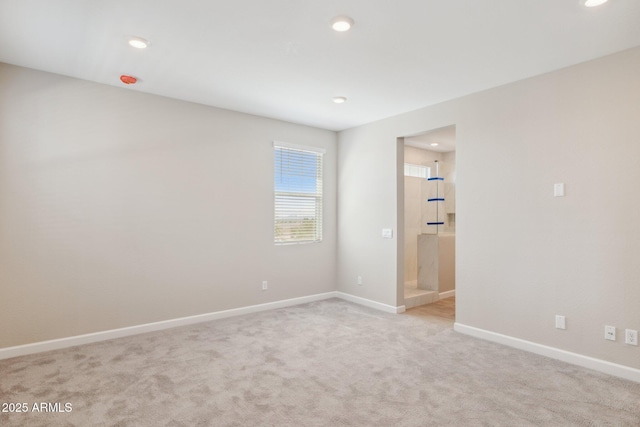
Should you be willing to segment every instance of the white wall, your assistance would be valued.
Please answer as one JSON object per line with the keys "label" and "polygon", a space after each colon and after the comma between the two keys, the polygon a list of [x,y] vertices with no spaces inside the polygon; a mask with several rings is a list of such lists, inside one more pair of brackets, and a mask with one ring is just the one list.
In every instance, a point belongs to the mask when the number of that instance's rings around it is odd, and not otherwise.
{"label": "white wall", "polygon": [[[340,191],[338,195],[338,202],[340,217],[338,225],[338,235],[344,236],[339,239],[338,252],[338,290],[385,304],[397,306],[397,301],[402,299],[402,292],[399,296],[398,288],[389,284],[396,284],[402,274],[396,270],[397,256],[397,239],[402,238],[398,230],[403,230],[403,225],[399,224],[398,205],[403,199],[403,194],[396,194],[397,180],[403,179],[402,160],[398,166],[396,163],[404,148],[402,143],[396,141],[396,135],[392,132],[385,136],[379,134],[376,124],[340,134],[338,146],[339,158],[338,187]],[[393,228],[395,239],[382,239],[381,234],[382,228]],[[356,280],[357,276],[363,276],[363,286],[358,286]],[[355,132],[358,137],[349,137]]]}
{"label": "white wall", "polygon": [[[397,292],[398,260],[403,250],[401,241],[381,240],[379,228],[402,223],[397,207],[399,195],[397,137],[455,124],[457,141],[456,218],[457,264],[456,277],[457,321],[463,324],[640,369],[640,348],[603,340],[604,324],[640,330],[640,222],[636,221],[640,207],[640,145],[637,140],[640,132],[640,47],[621,53],[339,133],[338,290],[393,305],[402,304]],[[567,331],[554,328],[554,314],[567,315]],[[555,182],[566,183],[566,198],[552,198]],[[360,288],[353,284],[356,273],[371,279]]]}
{"label": "white wall", "polygon": [[[16,67],[0,64],[0,348],[308,295],[336,290],[336,133],[198,105]],[[273,246],[273,140],[326,147],[324,241],[320,244]],[[269,280],[270,290],[260,291],[261,280]]]}

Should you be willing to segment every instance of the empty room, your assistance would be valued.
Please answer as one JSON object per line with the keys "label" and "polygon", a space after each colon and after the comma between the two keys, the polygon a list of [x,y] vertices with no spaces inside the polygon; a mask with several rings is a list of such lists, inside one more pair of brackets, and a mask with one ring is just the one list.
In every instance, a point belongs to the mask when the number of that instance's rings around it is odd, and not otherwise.
{"label": "empty room", "polygon": [[0,426],[640,426],[640,190],[640,3],[636,0],[352,0],[302,1],[0,0]]}

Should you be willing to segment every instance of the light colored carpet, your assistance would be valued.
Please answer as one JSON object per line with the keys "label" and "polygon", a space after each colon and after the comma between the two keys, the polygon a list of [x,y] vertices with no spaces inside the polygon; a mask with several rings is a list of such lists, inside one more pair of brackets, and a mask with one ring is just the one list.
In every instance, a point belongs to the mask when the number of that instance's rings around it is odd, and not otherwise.
{"label": "light colored carpet", "polygon": [[334,299],[67,349],[0,361],[0,402],[56,402],[73,404],[71,413],[0,413],[0,426],[437,426],[640,426],[640,385],[453,332],[452,328],[452,299],[395,316]]}

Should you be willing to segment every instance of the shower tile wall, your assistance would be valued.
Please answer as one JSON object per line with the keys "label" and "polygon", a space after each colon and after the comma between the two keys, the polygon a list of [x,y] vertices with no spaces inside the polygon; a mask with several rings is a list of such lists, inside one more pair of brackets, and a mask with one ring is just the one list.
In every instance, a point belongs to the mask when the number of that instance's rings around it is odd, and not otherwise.
{"label": "shower tile wall", "polygon": [[405,248],[405,282],[414,282],[414,287],[417,280],[417,237],[421,232],[421,206],[422,200],[421,193],[421,185],[424,179],[413,177],[404,177],[405,191],[405,240],[404,244]]}
{"label": "shower tile wall", "polygon": [[[415,286],[417,282],[417,257],[418,235],[425,233],[436,233],[435,227],[426,226],[427,218],[425,214],[427,194],[425,188],[427,180],[413,177],[404,177],[405,199],[404,203],[405,213],[405,241],[404,245],[405,263],[405,283],[411,283]],[[405,145],[404,154],[406,163],[428,166],[432,167],[434,159],[442,162],[443,168],[440,173],[445,179],[445,183],[451,184],[455,183],[455,152],[441,153],[421,149]],[[455,230],[455,215],[447,214],[448,210],[455,209],[455,204],[447,205],[445,201],[445,214],[443,218],[447,225],[446,231]],[[456,189],[452,186],[445,186],[444,191],[450,192]],[[435,176],[435,168],[431,172]]]}

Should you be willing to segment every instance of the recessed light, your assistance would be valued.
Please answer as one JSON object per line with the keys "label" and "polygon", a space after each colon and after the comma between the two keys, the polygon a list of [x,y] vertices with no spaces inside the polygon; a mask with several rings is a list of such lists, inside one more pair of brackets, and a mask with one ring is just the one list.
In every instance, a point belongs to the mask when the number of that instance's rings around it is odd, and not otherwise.
{"label": "recessed light", "polygon": [[142,49],[147,48],[150,44],[150,42],[142,38],[138,37],[131,37],[128,42],[130,46],[131,46],[138,49]]}
{"label": "recessed light", "polygon": [[334,103],[338,104],[342,104],[342,103],[346,102],[347,98],[346,97],[338,96],[337,96],[332,98]]}
{"label": "recessed light", "polygon": [[439,143],[435,142],[433,143],[431,143],[430,146],[435,147],[439,145]]}
{"label": "recessed light", "polygon": [[585,4],[586,7],[593,7],[601,5],[607,2],[609,0],[586,0],[584,4]]}
{"label": "recessed light", "polygon": [[334,18],[331,22],[332,23],[332,27],[335,31],[342,32],[347,31],[354,25],[354,21],[350,17],[344,16],[339,16]]}

